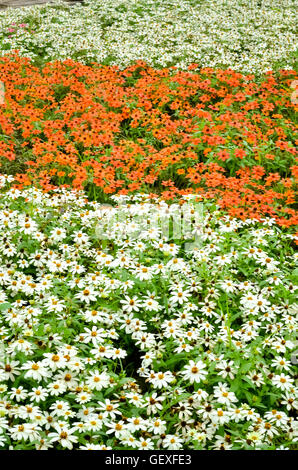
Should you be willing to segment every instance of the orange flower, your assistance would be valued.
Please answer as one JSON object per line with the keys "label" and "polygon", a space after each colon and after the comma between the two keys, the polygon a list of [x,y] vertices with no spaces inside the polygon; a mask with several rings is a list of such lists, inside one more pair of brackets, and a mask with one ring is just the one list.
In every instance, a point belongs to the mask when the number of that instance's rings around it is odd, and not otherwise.
{"label": "orange flower", "polygon": [[[121,71],[115,66],[104,66],[94,63],[88,66],[69,60],[48,63],[40,70],[28,60],[12,53],[0,58],[0,74],[6,90],[5,104],[1,106],[0,125],[0,165],[17,173],[18,186],[36,183],[48,190],[58,185],[87,189],[93,197],[117,193],[126,194],[142,190],[148,193],[157,193],[168,199],[193,192],[208,198],[216,198],[220,206],[231,214],[241,218],[266,215],[274,216],[281,225],[292,226],[298,221],[293,202],[296,194],[297,169],[295,131],[290,83],[296,78],[295,71],[283,71],[265,74],[257,82],[252,74],[246,76],[232,70],[201,69],[194,63],[185,73],[174,68],[157,70],[140,61]],[[22,165],[22,171],[15,165],[16,161]]]}

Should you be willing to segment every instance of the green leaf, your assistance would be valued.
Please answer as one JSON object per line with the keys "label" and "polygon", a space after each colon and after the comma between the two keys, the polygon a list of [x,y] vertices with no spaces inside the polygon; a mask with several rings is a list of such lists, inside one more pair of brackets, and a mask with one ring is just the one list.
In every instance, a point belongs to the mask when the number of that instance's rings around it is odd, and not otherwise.
{"label": "green leaf", "polygon": [[0,306],[0,311],[3,311],[9,309],[7,308],[11,308],[11,304],[6,302],[5,303],[1,303]]}

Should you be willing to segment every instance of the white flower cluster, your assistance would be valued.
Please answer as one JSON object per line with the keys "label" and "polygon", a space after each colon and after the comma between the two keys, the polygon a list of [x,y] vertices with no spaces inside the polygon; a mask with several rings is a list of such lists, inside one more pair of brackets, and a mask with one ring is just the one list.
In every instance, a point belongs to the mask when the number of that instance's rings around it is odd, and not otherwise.
{"label": "white flower cluster", "polygon": [[229,67],[235,70],[257,73],[279,66],[292,69],[294,62],[294,53],[297,48],[296,35],[296,22],[297,4],[295,0],[207,0],[198,2],[191,0],[90,0],[81,5],[70,6],[60,1],[46,6],[41,5],[16,9],[8,9],[0,12],[0,53],[4,54],[13,49],[18,49],[21,55],[47,60],[73,58],[83,62],[92,61],[125,67],[137,60],[143,60],[151,65],[159,67],[175,65],[181,69],[186,69],[189,64],[196,63],[203,67]]}
{"label": "white flower cluster", "polygon": [[[140,194],[132,197],[113,196],[113,209],[96,202],[86,202],[84,194],[61,190],[46,195],[37,189],[2,189],[0,196],[0,397],[0,443],[4,448],[41,449],[112,449],[267,449],[297,441],[297,422],[293,417],[298,406],[293,359],[297,321],[296,288],[292,281],[294,264],[297,259],[293,253],[294,237],[283,232],[268,218],[261,224],[254,220],[238,221],[206,208],[201,218],[200,243],[185,251],[185,240],[167,240],[159,227],[148,226],[151,212],[159,210],[162,219],[171,212],[171,206]],[[127,215],[128,238],[120,229],[116,213],[120,210]],[[108,214],[106,237],[98,238],[97,226],[106,223]],[[191,214],[196,209],[194,200],[185,200]],[[136,238],[128,236],[136,229],[140,229]]]}

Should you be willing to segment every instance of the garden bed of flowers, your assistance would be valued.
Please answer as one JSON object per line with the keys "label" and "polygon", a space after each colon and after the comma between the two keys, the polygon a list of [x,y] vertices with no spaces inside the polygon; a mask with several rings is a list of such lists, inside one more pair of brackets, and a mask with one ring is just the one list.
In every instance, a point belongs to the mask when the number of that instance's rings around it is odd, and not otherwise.
{"label": "garden bed of flowers", "polygon": [[64,2],[0,11],[0,53],[5,54],[8,50],[19,49],[22,55],[42,63],[53,60],[76,59],[86,63],[93,61],[108,65],[117,65],[124,68],[140,59],[155,67],[166,67],[174,65],[185,70],[190,63],[198,62],[201,67],[231,68],[235,70],[253,73],[284,67],[293,67],[297,50],[296,31],[297,4],[295,0],[138,0],[90,0],[80,4],[71,6]]}
{"label": "garden bed of flowers", "polygon": [[246,75],[230,70],[198,69],[194,64],[187,73],[171,69],[154,69],[140,61],[122,71],[116,66],[84,65],[71,60],[49,63],[42,68],[35,67],[29,60],[15,55],[0,58],[0,74],[5,87],[5,102],[1,105],[0,130],[0,167],[3,173],[13,173],[21,184],[38,183],[47,188],[64,185],[86,190],[90,198],[103,198],[114,193],[132,193],[136,191],[161,194],[166,200],[185,193],[196,192],[218,200],[221,208],[228,210],[231,215],[243,217],[275,216],[279,224],[289,226],[297,224],[297,212],[295,208],[295,194],[297,187],[297,153],[295,146],[295,102],[291,99],[296,75],[294,71],[269,72],[256,81],[253,75]]}
{"label": "garden bed of flowers", "polygon": [[[13,178],[1,176],[3,187],[0,202],[1,245],[0,250],[0,333],[4,348],[1,353],[0,445],[18,449],[253,449],[271,449],[292,446],[297,439],[295,365],[291,361],[297,330],[297,309],[294,280],[297,276],[297,256],[294,252],[294,237],[281,231],[272,219],[240,221],[221,214],[215,204],[186,197],[176,205],[142,195],[113,197],[113,206],[87,201],[84,194],[61,189],[48,193],[32,188],[20,191],[9,187]],[[199,216],[189,233],[184,231],[180,239],[172,239],[172,231],[165,232],[166,223],[172,216],[176,222],[182,207],[184,221],[197,212]]]}
{"label": "garden bed of flowers", "polygon": [[297,73],[295,69],[295,2],[290,0],[147,1],[93,0],[69,7],[65,2],[0,11],[0,448],[14,450],[79,449],[138,450],[297,449],[298,436],[297,345],[297,168]]}

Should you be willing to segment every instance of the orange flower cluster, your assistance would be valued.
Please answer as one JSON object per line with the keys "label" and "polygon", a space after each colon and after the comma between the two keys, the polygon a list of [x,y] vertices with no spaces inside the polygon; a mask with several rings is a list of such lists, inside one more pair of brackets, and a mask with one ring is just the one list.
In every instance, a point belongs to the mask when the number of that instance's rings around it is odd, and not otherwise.
{"label": "orange flower cluster", "polygon": [[294,123],[295,103],[290,100],[294,90],[290,87],[296,77],[294,71],[267,72],[259,81],[252,75],[244,75],[231,70],[198,69],[194,63],[186,73],[172,68],[157,70],[140,61],[125,70],[93,63],[90,67],[71,60],[48,63],[41,69],[33,66],[30,60],[14,54],[0,58],[0,79],[5,84],[5,101],[0,107],[0,171],[9,161],[19,185],[38,184],[47,189],[60,185],[85,189],[90,197],[100,198],[116,192],[126,194],[136,191],[162,195],[166,199],[172,199],[182,194],[197,193],[207,198],[216,198],[220,206],[234,216],[244,217],[274,216],[280,225],[288,226],[297,224],[297,213],[294,208],[298,169],[294,137],[295,127]]}

